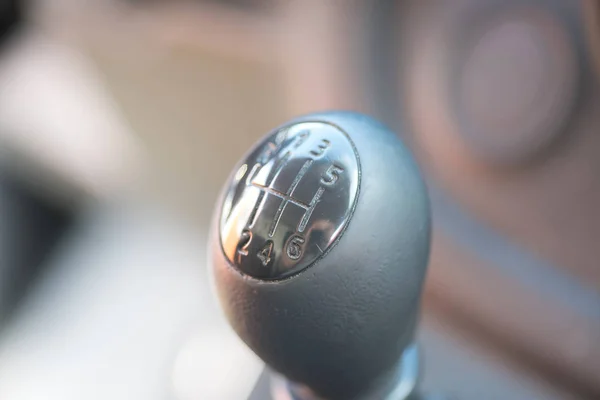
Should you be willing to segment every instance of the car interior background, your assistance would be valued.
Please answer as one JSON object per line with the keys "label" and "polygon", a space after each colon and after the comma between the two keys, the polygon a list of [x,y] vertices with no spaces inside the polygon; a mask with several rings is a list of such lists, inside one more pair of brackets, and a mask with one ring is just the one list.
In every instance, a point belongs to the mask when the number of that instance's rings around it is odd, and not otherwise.
{"label": "car interior background", "polygon": [[8,0],[0,7],[0,399],[22,400],[45,399],[244,399],[263,390],[261,361],[242,344],[222,318],[209,282],[205,246],[215,200],[233,165],[259,137],[291,117],[319,110],[350,109],[373,115],[395,130],[412,150],[427,181],[433,212],[433,240],[418,336],[425,353],[424,390],[465,399],[600,399],[600,213],[600,2],[596,0],[222,0],[29,0]]}

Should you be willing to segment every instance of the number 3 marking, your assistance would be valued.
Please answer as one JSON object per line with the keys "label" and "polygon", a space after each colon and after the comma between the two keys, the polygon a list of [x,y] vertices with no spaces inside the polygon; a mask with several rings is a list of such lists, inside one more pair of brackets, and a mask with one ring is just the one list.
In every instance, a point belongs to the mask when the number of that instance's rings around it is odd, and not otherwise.
{"label": "number 3 marking", "polygon": [[319,156],[323,155],[325,150],[329,147],[330,143],[330,141],[326,139],[322,139],[322,141],[318,146],[317,150],[311,150],[311,154],[318,157]]}

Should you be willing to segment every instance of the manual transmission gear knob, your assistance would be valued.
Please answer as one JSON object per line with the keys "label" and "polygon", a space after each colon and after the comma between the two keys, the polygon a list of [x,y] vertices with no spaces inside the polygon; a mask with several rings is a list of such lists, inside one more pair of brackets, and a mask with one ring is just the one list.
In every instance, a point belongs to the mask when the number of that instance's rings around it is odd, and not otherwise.
{"label": "manual transmission gear knob", "polygon": [[329,399],[351,399],[393,388],[393,381],[404,351],[412,343],[418,312],[419,300],[428,259],[430,238],[430,217],[426,190],[410,153],[393,133],[371,118],[351,112],[330,112],[302,116],[278,128],[262,139],[235,168],[218,204],[211,240],[212,267],[218,295],[230,323],[244,342],[274,370],[316,395]]}

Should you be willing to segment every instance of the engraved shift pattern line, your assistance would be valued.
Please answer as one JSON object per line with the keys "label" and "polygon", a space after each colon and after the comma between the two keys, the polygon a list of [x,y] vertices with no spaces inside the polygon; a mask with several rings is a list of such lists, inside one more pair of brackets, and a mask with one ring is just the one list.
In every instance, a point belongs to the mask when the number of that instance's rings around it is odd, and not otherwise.
{"label": "engraved shift pattern line", "polygon": [[319,188],[313,197],[309,206],[309,207],[304,214],[298,226],[298,232],[302,232],[304,231],[309,220],[313,212],[321,197],[325,190],[324,186]]}
{"label": "engraved shift pattern line", "polygon": [[[289,150],[285,155],[277,160],[276,166],[269,174],[272,179],[267,179],[266,186],[253,181],[259,169],[263,166],[260,162],[254,165],[247,177],[246,184],[251,185],[257,188],[261,191],[256,203],[251,213],[247,226],[252,227],[257,217],[258,211],[264,200],[265,194],[270,194],[282,199],[271,223],[268,236],[273,237],[288,203],[291,203],[304,209],[305,210],[297,229],[299,233],[304,231],[313,213],[325,190],[325,187],[320,187],[314,195],[309,205],[292,197],[293,193],[306,173],[307,173],[314,161],[313,159],[306,160],[285,194],[271,187],[272,183],[290,159],[291,155]],[[269,162],[263,157],[269,157],[281,147],[281,143],[274,144],[269,142],[268,147],[261,156],[263,163]],[[299,135],[295,148],[300,147],[310,132],[304,132]],[[317,155],[321,155],[331,142],[323,138],[323,143],[319,146]]]}
{"label": "engraved shift pattern line", "polygon": [[253,227],[256,219],[259,207],[262,203],[263,200],[265,196],[265,192],[264,191],[260,191],[260,193],[255,205],[248,220],[247,226],[251,228]]}
{"label": "engraved shift pattern line", "polygon": [[[262,204],[265,196],[265,192],[261,191],[253,209],[246,225],[251,228],[253,227],[256,219],[258,210]],[[251,185],[255,186],[253,182],[252,182],[255,176],[262,165],[260,163],[256,163],[253,167],[248,175],[246,182],[246,185]],[[273,175],[276,176],[283,167],[288,161],[292,154],[288,151],[278,162],[278,164]]]}
{"label": "engraved shift pattern line", "polygon": [[260,169],[261,165],[260,163],[256,163],[252,168],[249,173],[246,180],[246,185],[248,186],[252,184],[252,181],[259,167]]}
{"label": "engraved shift pattern line", "polygon": [[[305,162],[285,194],[290,198],[297,186],[312,164],[314,160],[310,159]],[[269,231],[269,237],[273,237],[274,234],[280,221],[280,219],[289,201],[285,199],[282,199],[274,218]]]}
{"label": "engraved shift pattern line", "polygon": [[253,185],[258,188],[269,194],[271,194],[284,200],[285,200],[306,210],[310,207],[310,205],[291,197],[285,193],[264,185],[254,182]]}
{"label": "engraved shift pattern line", "polygon": [[[254,225],[259,207],[262,202],[265,195],[265,191],[261,191],[252,211],[248,220],[247,225],[250,229]],[[248,186],[253,184],[252,181],[261,165],[260,163],[255,163],[247,177],[246,184]]]}

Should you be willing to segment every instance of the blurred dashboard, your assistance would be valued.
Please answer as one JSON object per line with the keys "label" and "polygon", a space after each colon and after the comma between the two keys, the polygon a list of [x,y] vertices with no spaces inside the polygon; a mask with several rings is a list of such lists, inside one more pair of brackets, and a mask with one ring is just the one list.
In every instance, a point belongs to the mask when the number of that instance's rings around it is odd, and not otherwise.
{"label": "blurred dashboard", "polygon": [[[55,367],[57,375],[19,399],[39,399],[46,385],[54,385],[57,398],[91,397],[86,388],[105,388],[96,397],[151,398],[236,398],[250,391],[259,374],[261,365],[231,338],[219,342],[215,337],[226,337],[204,280],[203,235],[217,192],[234,162],[264,132],[291,116],[322,109],[352,109],[373,114],[395,128],[414,151],[427,178],[433,205],[435,233],[424,305],[423,341],[426,351],[425,387],[457,394],[459,398],[489,398],[485,388],[501,398],[597,398],[600,394],[600,273],[598,269],[600,222],[596,208],[600,201],[600,91],[598,67],[600,6],[594,1],[441,1],[176,1],[39,1],[30,13],[30,28],[14,36],[0,59],[0,142],[6,167],[47,197],[72,207],[82,226],[48,262],[50,272],[28,305],[33,311],[7,330],[4,351],[37,342],[38,353],[3,353],[0,382],[11,382],[12,393],[25,393],[27,369],[38,378]],[[180,223],[156,221],[161,212],[138,213],[131,204],[157,203]],[[212,353],[191,331],[233,350],[228,356]],[[207,377],[194,379],[192,369],[210,372],[214,364],[214,392]],[[178,383],[174,392],[144,382],[162,382],[168,377]],[[228,364],[248,364],[247,374],[234,375]],[[232,380],[240,382],[241,392],[223,395]],[[86,321],[84,304],[96,311]],[[49,338],[38,336],[50,322]],[[196,356],[176,355],[187,347]],[[56,351],[68,341],[74,350]],[[160,253],[152,262],[141,256]],[[81,348],[90,355],[77,358]],[[130,341],[115,338],[130,335]]]}

